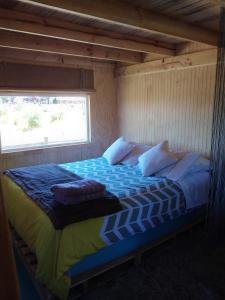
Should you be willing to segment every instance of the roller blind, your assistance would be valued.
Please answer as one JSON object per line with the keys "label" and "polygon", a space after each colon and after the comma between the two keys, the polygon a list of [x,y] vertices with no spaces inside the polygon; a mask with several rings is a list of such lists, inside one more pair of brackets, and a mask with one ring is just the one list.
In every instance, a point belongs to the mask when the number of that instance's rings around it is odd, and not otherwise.
{"label": "roller blind", "polygon": [[23,90],[36,90],[59,91],[84,91],[82,90],[93,91],[94,89],[94,77],[93,70],[84,69],[78,68],[70,68],[32,65],[13,63],[8,63],[2,62],[0,65],[0,89],[5,89],[12,90],[10,89]]}

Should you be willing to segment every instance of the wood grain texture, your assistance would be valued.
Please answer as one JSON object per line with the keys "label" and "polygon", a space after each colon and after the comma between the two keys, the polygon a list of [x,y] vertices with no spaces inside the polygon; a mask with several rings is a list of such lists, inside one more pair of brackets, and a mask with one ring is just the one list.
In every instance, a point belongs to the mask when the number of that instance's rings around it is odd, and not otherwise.
{"label": "wood grain texture", "polygon": [[97,60],[90,58],[79,58],[71,56],[64,55],[60,55],[48,53],[44,53],[33,51],[26,51],[17,49],[1,48],[0,46],[0,63],[4,62],[5,63],[16,63],[32,65],[49,66],[53,66],[65,68],[79,68],[82,63],[82,68],[90,69],[90,65],[94,65],[96,61],[98,66],[105,66],[106,62],[108,64],[115,65],[114,61],[101,60]]}
{"label": "wood grain texture", "polygon": [[204,51],[212,49],[216,49],[216,47],[210,46],[206,44],[201,43],[189,42],[183,42],[185,43],[181,43],[177,45],[176,46],[176,56],[179,55],[188,54],[197,52]]}
{"label": "wood grain texture", "polygon": [[128,76],[122,76],[117,79],[119,112],[120,134],[130,140],[143,143],[154,144],[159,142],[164,139],[168,139],[169,143],[172,148],[181,150],[198,151],[208,156],[210,150],[211,136],[211,130],[213,106],[213,100],[215,77],[215,66],[204,66],[181,70],[151,74]]}
{"label": "wood grain texture", "polygon": [[174,55],[173,45],[168,44],[164,47],[156,45],[155,41],[151,41],[142,42],[133,40],[129,40],[126,35],[118,37],[112,36],[110,31],[99,33],[91,33],[89,27],[84,27],[74,24],[71,27],[71,22],[64,22],[49,18],[40,18],[38,22],[38,17],[31,15],[18,12],[11,11],[4,9],[0,9],[0,28],[12,31],[26,33],[48,37],[78,42],[121,49],[147,53],[159,53],[165,55]]}
{"label": "wood grain texture", "polygon": [[39,7],[53,9],[51,10],[77,15],[83,15],[89,18],[100,20],[114,24],[121,24],[127,27],[135,27],[147,31],[154,32],[174,37],[181,39],[205,43],[211,45],[217,45],[217,34],[213,31],[196,26],[171,17],[168,17],[160,13],[153,12],[150,10],[143,9],[134,5],[115,0],[106,2],[102,0],[97,0],[93,1],[87,0],[86,1],[80,0],[75,2],[70,0],[58,1],[60,0],[41,0],[37,1],[33,0],[19,0],[19,2],[35,5]]}
{"label": "wood grain texture", "polygon": [[145,74],[156,73],[174,70],[178,71],[178,70],[190,68],[196,68],[197,66],[208,65],[216,65],[217,57],[217,49],[208,49],[208,50],[190,53],[185,54],[172,57],[163,58],[163,59],[152,61],[148,61],[140,64],[136,64],[124,67],[117,70],[117,75],[130,75],[132,76],[136,74],[140,74],[144,75]]}
{"label": "wood grain texture", "polygon": [[[56,163],[73,161],[100,156],[105,149],[117,136],[117,116],[116,95],[114,75],[114,68],[112,65],[108,64],[89,63],[88,69],[94,69],[94,83],[96,92],[91,94],[90,99],[91,132],[91,143],[84,145],[78,145],[37,150],[0,155],[0,170],[2,171],[8,168],[16,167],[35,164],[54,162]],[[83,67],[84,66],[78,62],[77,66]],[[85,64],[86,68],[87,64]]]}
{"label": "wood grain texture", "polygon": [[142,53],[120,49],[98,46],[94,45],[90,45],[86,43],[80,43],[66,40],[62,40],[55,38],[51,38],[34,35],[20,33],[0,30],[0,47],[3,47],[17,49],[22,49],[28,51],[34,51],[48,53],[66,55],[78,57],[88,57],[98,59],[117,61],[122,61],[127,62],[138,63],[143,62],[143,58]]}
{"label": "wood grain texture", "polygon": [[[182,20],[183,22],[192,23],[198,26],[218,31],[218,25],[220,7],[212,4],[209,0],[184,0],[180,1],[174,0],[152,0],[148,1],[144,0],[126,0],[126,2],[130,2],[130,4],[158,13]],[[60,11],[50,9],[46,7],[40,7],[25,3],[20,2],[13,0],[0,0],[0,4],[1,6],[9,9],[15,13],[17,11],[30,13],[36,16],[48,19],[53,17],[62,20],[70,22],[72,27],[75,24],[79,24],[83,26],[87,26],[101,29],[102,30],[107,30],[119,33],[125,34],[127,38],[132,39],[138,37],[143,37],[148,40],[170,43],[176,43],[180,41],[176,38],[145,31],[132,27],[126,27],[119,24],[113,24],[107,23],[99,19],[89,18],[83,15],[78,16]]]}

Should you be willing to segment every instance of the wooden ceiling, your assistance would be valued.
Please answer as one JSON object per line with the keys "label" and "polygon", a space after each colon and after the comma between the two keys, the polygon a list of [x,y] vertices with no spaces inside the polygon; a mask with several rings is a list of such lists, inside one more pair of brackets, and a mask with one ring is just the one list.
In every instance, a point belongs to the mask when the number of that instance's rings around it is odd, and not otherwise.
{"label": "wooden ceiling", "polygon": [[215,48],[217,44],[217,36],[220,7],[225,1],[221,0],[125,0],[94,0],[43,0],[39,1],[23,0],[0,0],[0,48],[9,48],[42,53],[51,53],[55,55],[86,57],[97,59],[122,62],[135,64],[161,57],[175,56],[177,50],[183,42],[192,42],[203,43]]}

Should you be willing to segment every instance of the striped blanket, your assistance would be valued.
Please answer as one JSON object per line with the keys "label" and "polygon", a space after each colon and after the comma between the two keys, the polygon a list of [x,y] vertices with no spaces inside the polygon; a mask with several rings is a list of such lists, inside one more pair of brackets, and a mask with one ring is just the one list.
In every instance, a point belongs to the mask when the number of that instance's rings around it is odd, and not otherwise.
{"label": "striped blanket", "polygon": [[108,245],[109,245],[138,233],[143,232],[165,222],[176,218],[185,212],[185,201],[183,193],[178,184],[165,178],[155,177],[143,177],[138,167],[134,167],[123,165],[109,165],[105,158],[101,157],[99,158],[63,164],[60,166],[84,178],[91,178],[98,181],[106,186],[107,190],[117,196],[122,204],[123,210],[108,216],[104,217],[104,221],[100,231],[100,238]]}

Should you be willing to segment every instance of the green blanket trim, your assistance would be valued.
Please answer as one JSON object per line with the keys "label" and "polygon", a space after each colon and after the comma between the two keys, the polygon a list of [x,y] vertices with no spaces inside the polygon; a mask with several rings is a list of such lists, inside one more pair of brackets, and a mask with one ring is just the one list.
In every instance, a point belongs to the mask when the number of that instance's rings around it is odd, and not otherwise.
{"label": "green blanket trim", "polygon": [[34,253],[36,254],[38,263],[36,278],[46,285],[53,293],[61,299],[67,298],[71,282],[69,277],[64,274],[70,267],[86,256],[92,254],[107,245],[101,239],[99,234],[102,226],[104,217],[86,220],[82,222],[72,224],[66,227],[62,230],[56,230],[48,217],[34,202],[29,199],[19,186],[14,183],[11,179],[6,176],[2,176],[2,184],[3,192],[7,215],[9,220],[12,225]]}

